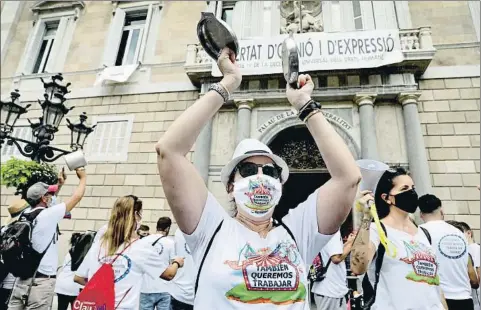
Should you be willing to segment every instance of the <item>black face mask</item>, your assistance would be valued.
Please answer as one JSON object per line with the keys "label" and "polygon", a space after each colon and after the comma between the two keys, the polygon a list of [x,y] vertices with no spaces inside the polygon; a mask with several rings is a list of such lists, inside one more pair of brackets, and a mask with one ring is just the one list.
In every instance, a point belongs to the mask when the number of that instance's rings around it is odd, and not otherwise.
{"label": "black face mask", "polygon": [[406,212],[411,214],[415,212],[418,206],[418,196],[417,192],[413,189],[394,195],[396,203],[394,206]]}

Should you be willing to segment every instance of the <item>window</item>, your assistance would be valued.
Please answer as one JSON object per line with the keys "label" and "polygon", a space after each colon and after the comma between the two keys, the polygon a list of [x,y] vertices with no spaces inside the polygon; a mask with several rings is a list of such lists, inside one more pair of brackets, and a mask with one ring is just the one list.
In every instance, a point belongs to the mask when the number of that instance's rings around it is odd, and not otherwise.
{"label": "window", "polygon": [[65,15],[61,16],[57,15],[50,17],[47,15],[39,17],[29,37],[22,59],[17,70],[19,74],[28,74],[53,73],[63,71],[65,62],[76,23],[76,18],[73,12],[71,15]]}
{"label": "window", "polygon": [[360,1],[352,1],[353,6],[354,22],[356,31],[357,30],[362,30],[363,28],[362,17],[361,6]]}
{"label": "window", "polygon": [[[22,154],[18,150],[17,145],[9,145],[5,142],[2,146],[0,153],[1,161],[4,162],[11,158],[11,157],[24,158]],[[30,125],[21,125],[14,127],[14,128],[11,136],[30,141],[33,141],[34,139]],[[24,143],[20,143],[21,146],[24,146]]]}
{"label": "window", "polygon": [[226,23],[232,27],[234,5],[224,5],[222,8],[222,14],[221,19],[226,22]]}
{"label": "window", "polygon": [[107,67],[122,66],[136,64],[154,56],[158,30],[160,27],[160,14],[161,10],[160,1],[154,1],[122,2],[118,1],[118,7],[115,9],[113,17],[105,43],[104,52],[101,65]]}
{"label": "window", "polygon": [[55,39],[55,37],[58,27],[59,21],[50,22],[45,24],[43,37],[39,52],[36,59],[34,67],[31,73],[41,73],[45,72],[46,65],[51,54],[52,47]]}
{"label": "window", "polygon": [[147,14],[147,10],[128,12],[126,15],[122,35],[115,65],[117,66],[128,65],[136,63],[138,59],[141,44],[145,29]]}
{"label": "window", "polygon": [[121,162],[127,160],[128,152],[128,146],[131,134],[133,122],[133,115],[128,115],[126,116],[104,116],[98,117],[93,120],[93,123],[97,125],[91,137],[88,138],[88,151],[87,153],[89,161],[104,162]]}

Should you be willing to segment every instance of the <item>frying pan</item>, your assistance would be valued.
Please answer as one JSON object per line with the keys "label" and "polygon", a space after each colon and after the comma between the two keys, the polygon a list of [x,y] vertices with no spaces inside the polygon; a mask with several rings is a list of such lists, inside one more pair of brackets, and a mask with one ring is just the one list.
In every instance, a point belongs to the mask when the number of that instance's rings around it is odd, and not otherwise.
{"label": "frying pan", "polygon": [[286,81],[292,88],[296,89],[298,88],[299,64],[299,57],[298,50],[296,42],[293,37],[292,33],[282,42],[282,65],[284,77]]}
{"label": "frying pan", "polygon": [[202,12],[200,21],[198,22],[197,29],[197,35],[201,45],[210,57],[217,61],[224,47],[228,47],[237,55],[239,48],[237,37],[229,25],[223,21],[215,17],[214,13],[208,12]]}

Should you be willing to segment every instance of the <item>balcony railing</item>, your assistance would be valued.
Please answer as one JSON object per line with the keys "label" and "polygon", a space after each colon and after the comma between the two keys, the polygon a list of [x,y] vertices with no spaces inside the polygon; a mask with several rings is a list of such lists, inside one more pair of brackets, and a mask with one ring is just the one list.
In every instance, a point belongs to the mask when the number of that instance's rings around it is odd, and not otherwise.
{"label": "balcony railing", "polygon": [[[426,69],[433,58],[436,50],[433,46],[430,27],[419,27],[421,28],[409,29],[403,29],[399,31],[401,47],[405,58],[401,65],[407,65],[411,68],[416,67],[416,72],[422,74]],[[193,82],[197,82],[199,78],[211,76],[212,60],[203,49],[200,44],[189,44],[187,47],[187,52],[185,66],[186,72],[192,80]]]}

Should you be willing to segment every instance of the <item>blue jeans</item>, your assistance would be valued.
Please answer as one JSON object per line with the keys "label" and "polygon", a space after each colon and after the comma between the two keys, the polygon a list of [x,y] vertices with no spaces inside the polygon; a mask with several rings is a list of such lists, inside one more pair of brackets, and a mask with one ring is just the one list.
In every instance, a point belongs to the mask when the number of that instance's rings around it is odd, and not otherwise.
{"label": "blue jeans", "polygon": [[153,309],[162,310],[170,310],[171,297],[169,293],[141,293],[140,296],[140,310],[155,310]]}

